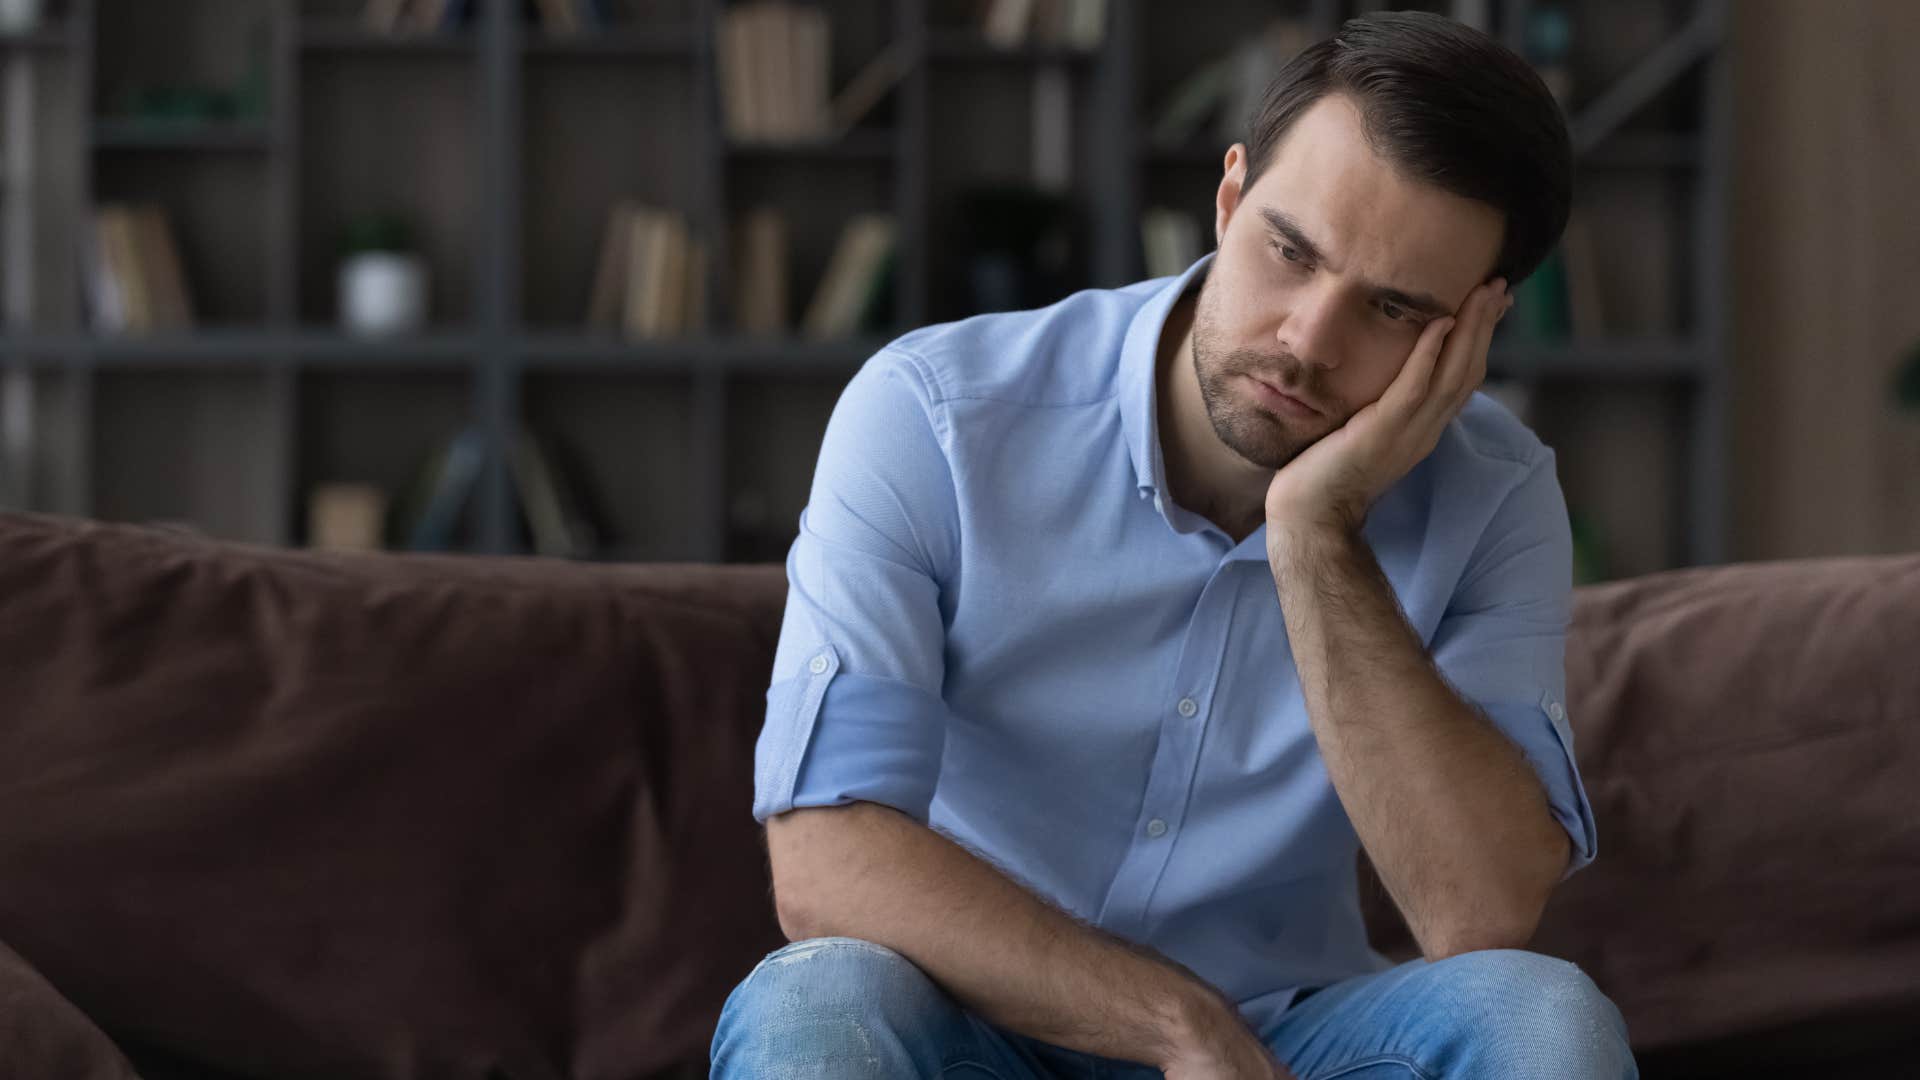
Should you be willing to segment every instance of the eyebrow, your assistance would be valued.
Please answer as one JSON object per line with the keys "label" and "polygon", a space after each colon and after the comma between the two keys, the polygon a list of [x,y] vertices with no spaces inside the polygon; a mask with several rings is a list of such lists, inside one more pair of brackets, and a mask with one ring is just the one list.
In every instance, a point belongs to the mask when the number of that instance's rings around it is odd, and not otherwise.
{"label": "eyebrow", "polygon": [[[1362,279],[1361,286],[1377,299],[1385,300],[1429,318],[1437,318],[1452,314],[1452,309],[1431,294],[1410,292],[1388,285]],[[1262,207],[1258,209],[1271,232],[1291,246],[1300,250],[1311,263],[1324,262],[1324,254],[1290,215],[1271,207]]]}

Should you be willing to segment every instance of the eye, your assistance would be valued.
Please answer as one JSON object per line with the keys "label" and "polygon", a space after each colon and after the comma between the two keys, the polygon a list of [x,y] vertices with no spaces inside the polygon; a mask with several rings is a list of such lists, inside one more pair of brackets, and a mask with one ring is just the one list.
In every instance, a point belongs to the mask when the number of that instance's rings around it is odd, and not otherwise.
{"label": "eye", "polygon": [[1399,321],[1407,314],[1402,308],[1390,301],[1383,301],[1380,306],[1382,313],[1392,320]]}
{"label": "eye", "polygon": [[1269,238],[1269,246],[1279,253],[1284,260],[1302,266],[1307,266],[1298,249]]}

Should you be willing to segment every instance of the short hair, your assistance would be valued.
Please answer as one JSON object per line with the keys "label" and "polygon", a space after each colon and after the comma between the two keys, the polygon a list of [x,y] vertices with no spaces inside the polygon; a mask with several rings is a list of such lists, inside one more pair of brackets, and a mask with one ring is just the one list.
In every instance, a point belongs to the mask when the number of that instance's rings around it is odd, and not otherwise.
{"label": "short hair", "polygon": [[1334,36],[1308,47],[1287,63],[1266,89],[1250,125],[1246,190],[1269,164],[1291,125],[1310,105],[1330,94],[1343,94],[1356,104],[1371,148],[1409,178],[1492,206],[1505,217],[1504,239],[1493,273],[1517,285],[1549,254],[1565,227],[1573,197],[1571,140],[1559,104],[1531,65],[1488,35],[1438,14],[1411,11],[1375,13],[1348,20]]}

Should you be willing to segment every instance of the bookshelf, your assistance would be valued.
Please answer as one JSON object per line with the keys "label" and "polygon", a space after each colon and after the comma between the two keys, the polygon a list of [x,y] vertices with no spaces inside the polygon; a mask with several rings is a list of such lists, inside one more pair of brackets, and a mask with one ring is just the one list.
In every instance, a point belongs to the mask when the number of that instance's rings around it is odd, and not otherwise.
{"label": "bookshelf", "polygon": [[[490,452],[457,536],[460,551],[525,552],[507,450],[522,422],[556,434],[606,528],[600,558],[778,560],[792,534],[827,417],[846,378],[895,332],[973,313],[967,260],[981,190],[1036,183],[1036,98],[1059,102],[1072,139],[1046,168],[1074,218],[1067,285],[1119,285],[1145,276],[1138,219],[1148,206],[1179,206],[1209,225],[1223,141],[1156,148],[1141,133],[1178,79],[1280,13],[1324,32],[1361,6],[1340,0],[1231,0],[1207,5],[1111,0],[1098,47],[989,44],[960,0],[827,0],[835,88],[891,43],[905,51],[904,77],[844,138],[767,143],[728,138],[718,80],[720,0],[606,0],[606,29],[553,36],[504,0],[475,0],[464,26],[386,35],[361,24],[362,0],[55,0],[44,29],[0,38],[7,187],[0,195],[0,433],[25,452],[5,505],[112,518],[186,520],[219,535],[267,543],[304,543],[306,492],[329,480],[377,484],[398,497],[438,442],[473,424]],[[1570,502],[1624,525],[1619,574],[1720,559],[1725,482],[1725,200],[1729,128],[1723,0],[1570,3],[1579,67],[1572,107],[1583,209],[1642,250],[1602,253],[1606,270],[1633,287],[1604,336],[1570,340],[1497,339],[1492,369],[1532,390],[1537,430],[1558,449]],[[623,197],[677,210],[716,256],[749,206],[774,205],[790,220],[791,315],[797,321],[846,220],[866,210],[891,213],[897,230],[890,323],[836,340],[749,336],[733,330],[729,260],[709,258],[705,325],[672,340],[633,340],[584,328],[608,208]],[[89,329],[78,261],[90,206],[115,199],[154,201],[168,209],[197,304],[193,331],[112,337]],[[344,223],[358,215],[404,213],[430,268],[428,328],[399,338],[357,339],[335,329],[335,274]],[[250,87],[250,110],[217,122],[156,127],[123,108],[143,84]],[[1514,39],[1538,0],[1493,0],[1494,29]]]}

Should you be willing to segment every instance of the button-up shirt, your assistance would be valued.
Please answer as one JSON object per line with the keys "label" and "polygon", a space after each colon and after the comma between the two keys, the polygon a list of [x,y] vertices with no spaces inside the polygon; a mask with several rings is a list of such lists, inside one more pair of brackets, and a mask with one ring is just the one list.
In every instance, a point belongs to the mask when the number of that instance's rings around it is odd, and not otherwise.
{"label": "button-up shirt", "polygon": [[[1206,273],[1210,254],[1179,276],[1078,293],[1042,309],[980,316],[910,332],[869,358],[843,391],[831,416],[787,568],[789,591],[756,759],[754,817],[860,800],[889,805],[990,858],[1072,914],[1178,961],[1225,993],[1257,1032],[1268,1029],[1299,990],[1391,966],[1366,940],[1355,873],[1359,841],[1328,777],[1309,720],[1261,528],[1239,541],[1169,496],[1156,425],[1156,359],[1163,323],[1176,301]],[[1373,503],[1362,531],[1412,625],[1447,681],[1524,753],[1573,844],[1567,875],[1594,858],[1597,838],[1564,707],[1564,640],[1571,604],[1571,532],[1550,449],[1493,399],[1477,393],[1445,430],[1433,452]]]}

